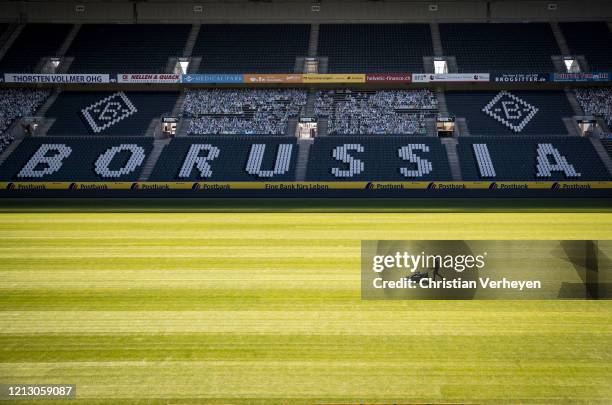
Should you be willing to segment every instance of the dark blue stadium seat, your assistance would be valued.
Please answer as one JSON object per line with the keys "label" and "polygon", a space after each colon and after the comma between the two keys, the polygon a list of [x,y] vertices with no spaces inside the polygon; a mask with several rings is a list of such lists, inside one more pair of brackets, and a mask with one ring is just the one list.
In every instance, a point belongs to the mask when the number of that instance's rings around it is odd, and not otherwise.
{"label": "dark blue stadium seat", "polygon": [[[463,177],[467,181],[491,180],[506,181],[558,181],[562,180],[585,181],[611,180],[611,177],[588,139],[576,137],[532,137],[519,136],[515,137],[465,137],[459,138],[458,150]],[[538,170],[538,144],[551,144],[574,170],[574,174],[566,165],[566,170],[551,170],[549,175],[537,176],[538,172],[544,174],[546,170]],[[492,164],[486,165],[487,159],[482,157],[482,151],[478,152],[474,150],[473,144],[485,144]],[[547,161],[551,164],[560,164],[558,156],[546,154]],[[476,153],[481,153],[480,162],[484,168],[482,172],[476,159]]]}
{"label": "dark blue stadium seat", "polygon": [[[445,93],[448,109],[452,115],[466,118],[468,127],[472,135],[510,135],[514,134],[529,135],[551,135],[568,134],[561,118],[574,116],[564,91],[512,91],[502,92],[494,91],[449,91]],[[482,110],[487,109],[488,113]]]}
{"label": "dark blue stadium seat", "polygon": [[[46,113],[46,117],[55,118],[56,122],[52,125],[47,134],[52,135],[85,135],[90,134],[131,136],[144,135],[152,119],[160,117],[162,114],[171,112],[178,96],[178,92],[126,92],[122,93],[66,91],[61,93],[56,101]],[[88,120],[87,116],[93,119],[93,122]],[[97,132],[94,128],[102,129]]]}
{"label": "dark blue stadium seat", "polygon": [[307,56],[310,25],[300,24],[204,24],[201,28],[192,53],[194,57],[202,56],[202,61],[198,71],[208,73],[290,73],[294,71],[296,56]]}
{"label": "dark blue stadium seat", "polygon": [[433,52],[430,27],[426,24],[324,24],[320,26],[318,55],[329,57],[329,72],[337,73],[364,72],[368,73],[383,72],[424,72],[423,56],[432,56]]}
{"label": "dark blue stadium seat", "polygon": [[46,57],[55,56],[57,51],[60,47],[71,29],[71,25],[67,24],[27,24],[5,55],[0,61],[0,71],[10,73],[29,72],[33,72],[37,66],[41,58]]}
{"label": "dark blue stadium seat", "polygon": [[546,73],[554,71],[554,67],[551,56],[561,54],[549,24],[543,23],[481,23],[475,24],[453,23],[439,25],[442,47],[446,56],[456,56],[459,71],[468,73],[485,72],[497,72]]}
{"label": "dark blue stadium seat", "polygon": [[[152,139],[129,137],[30,137],[23,140],[18,147],[0,167],[0,178],[4,181],[133,181],[137,179],[152,148]],[[102,165],[103,158],[99,159],[105,152],[109,152],[108,157],[112,156],[110,149],[122,145],[136,145],[129,147],[137,149],[139,154],[132,157],[132,153],[126,150],[118,150],[116,154],[106,165]],[[96,162],[112,171],[116,171],[120,175],[105,177],[98,173],[104,173],[104,169],[96,168]],[[28,168],[36,172],[52,171],[41,176],[32,176]],[[40,157],[52,159],[46,162],[42,159],[33,160],[40,149]],[[69,155],[64,147],[59,145],[64,145],[71,149]],[[133,165],[128,170],[126,165],[132,160]],[[141,162],[139,158],[143,153],[146,159]],[[126,172],[122,175],[120,169],[126,167]],[[57,164],[52,162],[62,162],[54,169]],[[58,147],[62,150],[58,155]],[[32,160],[30,167],[26,166]],[[24,176],[18,175],[23,171]],[[63,152],[65,157],[61,159]],[[33,162],[39,162],[35,166]]]}
{"label": "dark blue stadium seat", "polygon": [[[297,155],[296,137],[260,137],[254,136],[224,137],[216,136],[214,137],[203,137],[175,138],[165,148],[150,177],[150,181],[294,181]],[[256,153],[252,145],[266,145],[256,147],[262,155],[261,166],[257,165],[256,159],[249,159],[252,152]],[[198,168],[195,160],[196,156],[208,158],[207,165],[208,169]],[[278,155],[284,156],[283,164],[276,165]],[[273,173],[261,174],[259,170],[264,171],[270,171]]]}
{"label": "dark blue stadium seat", "polygon": [[605,139],[607,140],[602,140],[602,143],[604,147],[612,159],[612,140],[610,139]]}
{"label": "dark blue stadium seat", "polygon": [[119,25],[115,24],[91,24],[82,26],[67,52],[66,56],[75,58],[69,68],[70,73],[164,73],[168,58],[181,56],[192,25],[162,24],[164,25],[143,24]]}
{"label": "dark blue stadium seat", "polygon": [[[347,137],[335,136],[316,138],[310,152],[306,179],[312,181],[414,181],[451,180],[450,170],[445,149],[438,139],[425,137],[373,137],[355,136]],[[400,157],[400,149],[411,146],[412,150],[411,156],[406,149],[404,154],[405,160]],[[342,149],[343,145],[348,145],[344,154]],[[409,172],[419,172],[419,167],[421,175]]]}
{"label": "dark blue stadium seat", "polygon": [[565,23],[559,23],[570,51],[573,55],[584,55],[589,65],[591,71],[607,71],[612,70],[612,34],[605,22],[569,22]]}

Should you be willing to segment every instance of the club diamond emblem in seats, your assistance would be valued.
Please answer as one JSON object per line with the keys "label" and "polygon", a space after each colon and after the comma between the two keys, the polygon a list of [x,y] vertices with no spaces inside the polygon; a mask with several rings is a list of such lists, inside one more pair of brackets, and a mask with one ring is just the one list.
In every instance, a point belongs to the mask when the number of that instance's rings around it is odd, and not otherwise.
{"label": "club diamond emblem in seats", "polygon": [[99,133],[136,113],[137,110],[131,101],[124,92],[118,92],[100,100],[93,104],[81,110],[82,113],[87,123],[94,133]]}
{"label": "club diamond emblem in seats", "polygon": [[538,108],[528,103],[524,100],[506,91],[501,91],[484,107],[482,111],[494,119],[516,132],[522,132],[526,125],[532,120],[539,110]]}

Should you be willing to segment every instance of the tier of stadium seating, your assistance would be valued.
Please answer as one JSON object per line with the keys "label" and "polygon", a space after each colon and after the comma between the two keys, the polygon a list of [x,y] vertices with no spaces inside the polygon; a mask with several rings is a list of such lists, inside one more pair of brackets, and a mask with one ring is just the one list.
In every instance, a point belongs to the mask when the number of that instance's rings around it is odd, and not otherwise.
{"label": "tier of stadium seating", "polygon": [[67,57],[75,57],[69,68],[70,73],[165,73],[168,57],[181,57],[191,26],[189,25],[168,24],[162,25],[142,24],[132,25],[104,24],[86,24],[81,27],[77,35],[66,53]]}
{"label": "tier of stadium seating", "polygon": [[431,32],[428,24],[322,24],[320,28],[318,54],[329,58],[328,67],[330,72],[335,73],[364,72],[370,73],[381,72],[424,72],[423,57],[433,55]]}
{"label": "tier of stadium seating", "polygon": [[225,89],[203,90],[191,90],[187,92],[183,106],[183,116],[190,119],[189,134],[199,135],[220,134],[265,134],[282,135],[286,133],[289,118],[298,116],[306,101],[306,89]]}
{"label": "tier of stadium seating", "polygon": [[82,135],[93,134],[131,136],[144,135],[152,120],[172,111],[178,96],[178,92],[145,92],[139,91],[114,93],[110,92],[97,92],[65,91],[60,93],[57,99],[47,112],[46,117],[56,119],[46,135]]}
{"label": "tier of stadium seating", "polygon": [[175,138],[165,148],[153,171],[150,180],[155,181],[197,181],[201,180],[214,181],[294,181],[297,155],[296,137],[241,137],[227,137]]}
{"label": "tier of stadium seating", "polygon": [[141,171],[146,158],[152,150],[152,139],[132,137],[30,137],[24,139],[18,147],[1,166],[0,179],[4,181],[132,181],[137,179]]}
{"label": "tier of stadium seating", "polygon": [[201,26],[200,31],[192,52],[193,57],[203,57],[199,67],[199,72],[214,73],[290,73],[294,71],[296,57],[307,56],[310,26],[302,24],[206,24]]}
{"label": "tier of stadium seating", "polygon": [[445,96],[449,112],[457,117],[462,117],[466,119],[469,130],[472,135],[510,135],[514,134],[527,135],[552,135],[567,134],[567,130],[563,122],[563,117],[570,117],[574,115],[564,91],[512,91],[474,91],[470,92],[462,91],[446,91]]}
{"label": "tier of stadium seating", "polygon": [[[444,55],[456,57],[459,72],[504,72],[544,73],[555,71],[551,56],[561,54],[550,25],[546,23],[439,23],[440,38]],[[68,70],[73,73],[161,73],[166,71],[169,57],[181,57],[192,25],[186,24],[83,24],[65,55],[74,58]],[[296,57],[308,56],[310,24],[202,24],[191,55],[202,58],[198,71],[210,73],[288,73],[294,71]],[[329,73],[364,72],[424,72],[423,57],[434,56],[430,24],[321,24],[318,40],[318,56],[327,57]],[[27,24],[0,63],[0,70],[7,72],[33,72],[41,57],[55,55],[72,26],[67,24]],[[611,34],[606,22],[573,22],[559,24],[572,54],[585,55],[591,70],[612,70]],[[5,24],[0,29],[0,37],[9,25]]]}
{"label": "tier of stadium seating", "polygon": [[527,24],[513,23],[489,24],[469,24],[458,23],[454,24],[440,24],[439,28],[443,49],[446,56],[456,56],[459,72],[502,72],[545,73],[554,71],[551,55],[559,55],[560,51],[549,24],[543,23],[531,23]]}
{"label": "tier of stadium seating", "polygon": [[[578,137],[469,137],[461,138],[457,147],[461,165],[463,179],[467,181],[491,180],[506,181],[552,181],[563,180],[586,181],[612,180],[612,178],[601,161],[589,139]],[[538,148],[541,148],[540,154],[547,158],[538,160]],[[478,147],[474,148],[474,145],[486,145],[485,149]],[[480,165],[475,157],[478,153]]]}
{"label": "tier of stadium seating", "polygon": [[[286,134],[288,119],[299,115],[306,102],[306,90],[290,89],[189,90],[185,98],[182,115],[190,121],[188,133],[197,135]],[[425,119],[434,116],[437,110],[437,99],[430,90],[387,90],[383,91],[325,90],[316,95],[314,113],[321,119],[326,119],[329,135],[404,135],[425,134]],[[466,118],[471,135],[559,135],[568,133],[562,118],[572,116],[573,112],[563,91],[459,91],[447,91],[446,100],[450,113],[458,117]],[[133,136],[145,134],[152,121],[173,111],[178,96],[178,92],[103,92],[63,91],[45,114],[47,118],[55,120],[46,134],[72,136],[92,134]],[[594,92],[587,89],[578,91],[596,94],[586,106],[587,113],[598,114],[609,120],[609,92],[602,88]],[[585,98],[579,95],[578,99],[584,102]]]}
{"label": "tier of stadium seating", "polygon": [[[611,176],[588,138],[552,136],[546,137],[461,137],[456,148],[464,181],[611,181]],[[294,137],[265,137],[259,136],[221,137],[175,137],[164,148],[151,173],[149,181],[295,181],[299,146]],[[439,139],[430,137],[393,137],[338,136],[316,138],[311,148],[307,164],[306,181],[450,181],[452,177],[445,148]],[[137,181],[152,148],[153,138],[91,136],[87,137],[27,137],[0,167],[0,181]],[[603,141],[604,146],[612,154],[612,141]]]}
{"label": "tier of stadium seating", "polygon": [[24,72],[34,72],[41,58],[56,56],[56,52],[60,47],[71,28],[70,24],[29,24],[25,26],[20,34],[4,56],[0,61],[0,71],[13,73]]}
{"label": "tier of stadium seating", "polygon": [[392,137],[388,138],[355,136],[349,137],[343,137],[338,136],[316,138],[310,152],[307,173],[307,180],[318,181],[373,181],[452,180],[446,153],[444,148],[438,139],[425,137]]}
{"label": "tier of stadium seating", "polygon": [[329,90],[318,92],[315,107],[315,115],[320,118],[328,118],[328,134],[334,135],[383,134],[404,134],[413,135],[426,133],[425,119],[435,117],[438,109],[438,103],[435,94],[429,90],[387,90],[381,91]]}
{"label": "tier of stadium seating", "polygon": [[574,55],[584,55],[591,71],[608,71],[612,70],[612,33],[605,22],[569,22],[565,23],[559,23],[570,51]]}

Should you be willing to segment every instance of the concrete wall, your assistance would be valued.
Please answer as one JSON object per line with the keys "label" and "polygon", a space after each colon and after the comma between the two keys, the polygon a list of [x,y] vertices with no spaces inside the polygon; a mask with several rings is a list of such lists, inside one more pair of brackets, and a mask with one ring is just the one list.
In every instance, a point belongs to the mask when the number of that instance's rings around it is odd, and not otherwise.
{"label": "concrete wall", "polygon": [[441,19],[469,19],[473,18],[480,19],[486,17],[486,3],[474,1],[465,1],[460,8],[455,3],[447,2],[439,2],[439,12],[433,13],[428,11],[428,2],[374,2],[370,1],[356,2],[323,1],[320,5],[320,12],[311,11],[311,2],[264,3],[228,3],[216,2],[202,3],[203,13],[199,14],[193,12],[193,3],[181,4],[166,2],[155,2],[139,3],[138,12],[140,20],[159,20],[162,15],[164,19],[171,20],[186,21],[194,18],[204,21],[226,22],[240,20],[267,22],[325,22],[334,21],[343,22],[366,21],[422,21],[434,18]]}
{"label": "concrete wall", "polygon": [[[612,20],[612,0],[574,0],[548,1],[526,0],[508,1],[504,0],[412,1],[358,1],[322,0],[319,13],[311,11],[312,2],[303,0],[270,2],[228,1],[205,1],[199,2],[163,1],[134,2],[130,1],[0,1],[0,21],[12,21],[25,20],[33,22],[157,22],[358,22],[473,21],[518,21],[569,20]],[[194,13],[193,5],[202,5],[203,13]],[[438,4],[438,11],[432,12],[427,9],[430,4]],[[75,12],[77,3],[85,6],[85,12]],[[557,3],[557,11],[548,10],[548,3]]]}
{"label": "concrete wall", "polygon": [[[499,1],[491,3],[491,15],[496,18],[505,19],[544,20],[608,20],[612,19],[612,1],[606,0],[567,1],[522,1]],[[551,2],[557,4],[557,11],[552,11],[548,10],[548,6]]]}
{"label": "concrete wall", "polygon": [[[83,22],[133,22],[133,4],[130,2],[26,2],[25,6],[28,22],[41,22],[50,20],[56,22],[74,21]],[[74,7],[78,4],[85,6],[85,11],[81,12],[77,12]]]}

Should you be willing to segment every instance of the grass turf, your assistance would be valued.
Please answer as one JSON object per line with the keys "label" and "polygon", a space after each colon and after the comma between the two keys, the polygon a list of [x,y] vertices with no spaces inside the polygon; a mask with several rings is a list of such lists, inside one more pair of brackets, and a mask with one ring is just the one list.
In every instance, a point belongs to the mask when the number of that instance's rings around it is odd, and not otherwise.
{"label": "grass turf", "polygon": [[77,383],[78,404],[238,404],[374,403],[610,403],[612,393],[612,303],[608,301],[482,301],[476,302],[360,301],[359,240],[368,239],[612,239],[612,213],[86,213],[0,213],[0,383]]}

